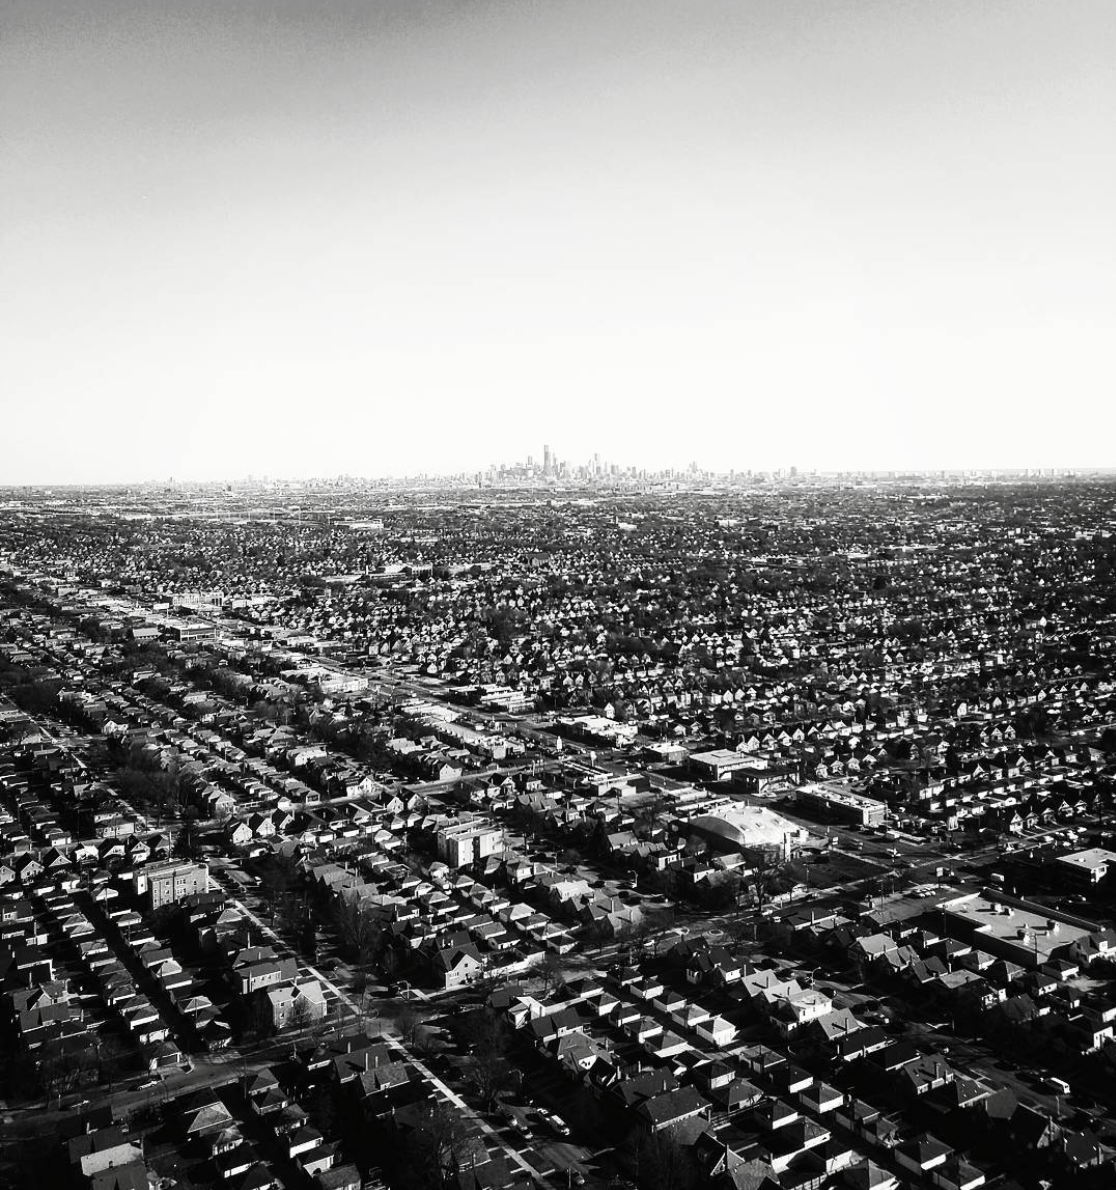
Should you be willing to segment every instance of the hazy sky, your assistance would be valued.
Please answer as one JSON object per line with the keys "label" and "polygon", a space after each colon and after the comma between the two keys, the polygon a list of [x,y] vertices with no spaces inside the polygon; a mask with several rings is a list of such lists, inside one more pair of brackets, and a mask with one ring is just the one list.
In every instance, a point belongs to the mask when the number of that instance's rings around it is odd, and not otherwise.
{"label": "hazy sky", "polygon": [[322,0],[2,0],[0,17],[0,483],[398,473],[472,468],[553,449],[576,462],[596,451],[618,462],[739,467],[1097,466],[1116,462],[1116,5],[1107,0]]}

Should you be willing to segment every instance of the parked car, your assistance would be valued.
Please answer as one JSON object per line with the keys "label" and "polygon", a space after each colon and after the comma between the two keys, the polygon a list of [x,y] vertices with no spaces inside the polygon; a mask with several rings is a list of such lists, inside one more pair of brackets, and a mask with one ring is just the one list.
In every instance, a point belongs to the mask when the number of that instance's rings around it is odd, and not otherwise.
{"label": "parked car", "polygon": [[570,1135],[570,1131],[569,1127],[563,1119],[556,1114],[551,1112],[544,1108],[539,1108],[537,1113],[540,1119],[544,1122],[556,1133],[560,1136],[565,1137]]}

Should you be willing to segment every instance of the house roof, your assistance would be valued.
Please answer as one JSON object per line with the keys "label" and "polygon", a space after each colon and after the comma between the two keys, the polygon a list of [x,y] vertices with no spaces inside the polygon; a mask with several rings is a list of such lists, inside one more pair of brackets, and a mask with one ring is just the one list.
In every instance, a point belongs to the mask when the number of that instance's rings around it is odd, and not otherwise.
{"label": "house roof", "polygon": [[930,1134],[925,1134],[920,1137],[916,1137],[900,1145],[899,1151],[909,1157],[921,1166],[925,1166],[928,1162],[943,1156],[947,1156],[953,1152],[953,1148]]}
{"label": "house roof", "polygon": [[661,1093],[645,1100],[637,1106],[636,1111],[656,1127],[700,1113],[711,1106],[710,1102],[693,1087],[687,1086]]}
{"label": "house roof", "polygon": [[148,1190],[147,1171],[145,1165],[139,1162],[116,1167],[93,1174],[90,1180],[90,1190]]}
{"label": "house roof", "polygon": [[847,1168],[842,1174],[844,1182],[855,1190],[880,1190],[896,1185],[896,1177],[885,1169],[870,1160],[866,1159]]}

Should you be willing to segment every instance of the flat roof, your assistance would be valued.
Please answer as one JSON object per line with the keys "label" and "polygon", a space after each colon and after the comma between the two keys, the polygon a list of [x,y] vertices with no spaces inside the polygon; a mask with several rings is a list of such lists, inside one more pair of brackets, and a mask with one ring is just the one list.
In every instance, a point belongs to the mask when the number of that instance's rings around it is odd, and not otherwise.
{"label": "flat roof", "polygon": [[1096,929],[1068,922],[1038,906],[1028,907],[1026,903],[1011,899],[1001,900],[986,892],[942,904],[940,908],[953,918],[971,924],[979,934],[1016,946],[1021,950],[1047,959],[1057,950],[1091,935]]}
{"label": "flat roof", "polygon": [[488,833],[501,833],[501,828],[493,823],[480,820],[470,820],[442,827],[438,832],[447,837],[467,837],[471,835],[478,835]]}
{"label": "flat roof", "polygon": [[1058,856],[1056,862],[1076,868],[1093,869],[1116,864],[1116,852],[1098,847]]}
{"label": "flat roof", "polygon": [[824,799],[831,802],[861,809],[871,809],[886,806],[886,802],[829,785],[818,783],[810,783],[799,787],[798,792]]}
{"label": "flat roof", "polygon": [[698,753],[691,753],[690,760],[713,764],[733,762],[740,763],[746,763],[749,758],[744,754],[728,749],[715,749]]}

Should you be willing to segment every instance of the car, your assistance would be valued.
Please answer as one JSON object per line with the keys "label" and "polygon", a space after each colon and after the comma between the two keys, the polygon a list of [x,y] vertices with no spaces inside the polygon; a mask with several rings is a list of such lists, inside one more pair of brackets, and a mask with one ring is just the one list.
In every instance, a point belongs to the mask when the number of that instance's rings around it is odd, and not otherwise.
{"label": "car", "polygon": [[507,1105],[502,1105],[497,1111],[497,1115],[503,1124],[514,1131],[523,1135],[529,1135],[529,1129],[523,1120]]}
{"label": "car", "polygon": [[570,1132],[569,1126],[566,1123],[560,1116],[544,1108],[539,1108],[537,1111],[538,1117],[560,1136],[569,1136]]}

